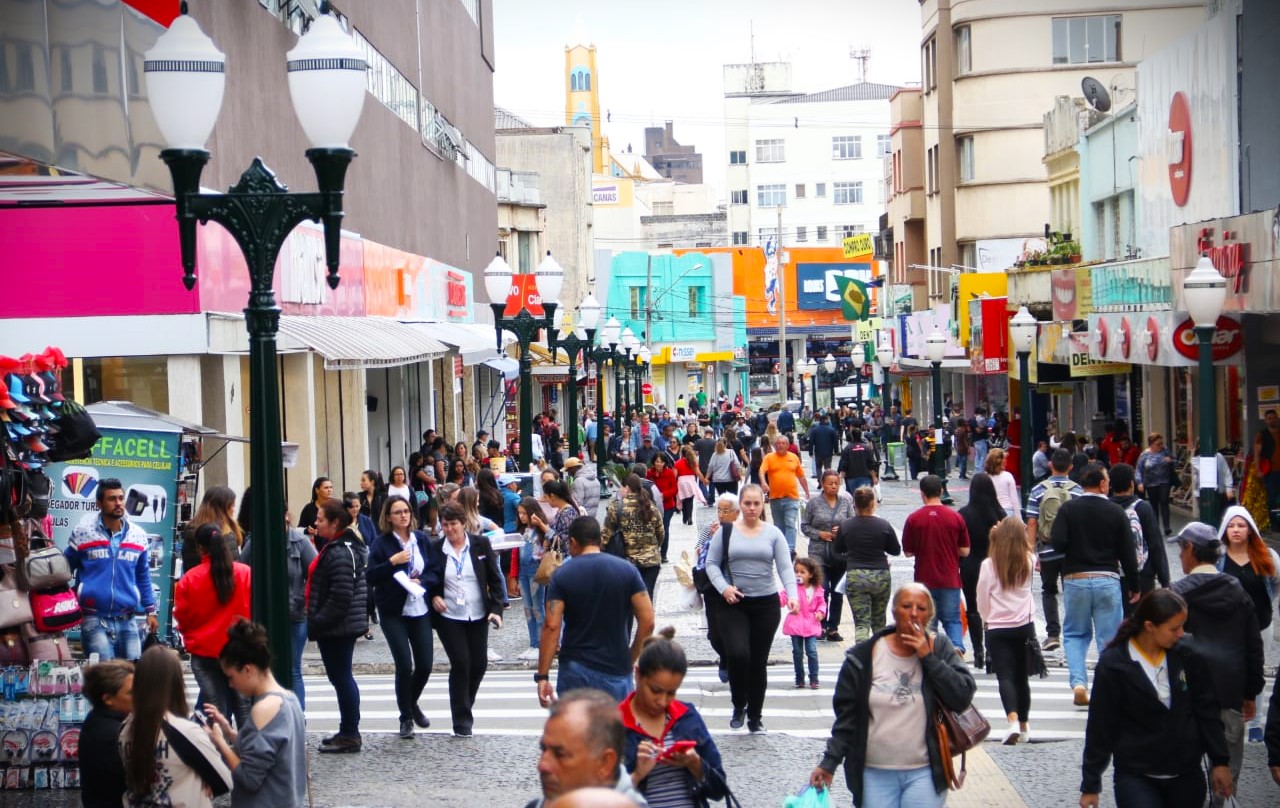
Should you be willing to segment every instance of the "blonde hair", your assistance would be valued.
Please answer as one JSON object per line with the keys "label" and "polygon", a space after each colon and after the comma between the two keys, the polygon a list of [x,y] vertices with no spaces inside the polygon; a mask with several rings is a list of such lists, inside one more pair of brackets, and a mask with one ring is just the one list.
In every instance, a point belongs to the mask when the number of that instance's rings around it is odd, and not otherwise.
{"label": "blonde hair", "polygon": [[1000,448],[992,448],[989,452],[985,461],[984,470],[990,475],[994,476],[999,474],[1005,470],[1005,460],[1006,454],[1004,450]]}
{"label": "blonde hair", "polygon": [[1032,569],[1026,537],[1026,526],[1018,516],[1006,516],[990,530],[988,557],[992,560],[993,567],[1002,588],[1006,590],[1013,590],[1024,586],[1031,577]]}

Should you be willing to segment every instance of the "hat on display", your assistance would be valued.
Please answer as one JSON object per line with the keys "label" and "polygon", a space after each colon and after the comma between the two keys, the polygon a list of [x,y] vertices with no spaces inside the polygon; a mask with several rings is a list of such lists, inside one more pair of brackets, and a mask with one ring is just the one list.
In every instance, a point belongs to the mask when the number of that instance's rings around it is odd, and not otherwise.
{"label": "hat on display", "polygon": [[7,378],[7,386],[11,400],[18,404],[28,404],[32,402],[26,394],[23,379],[15,373],[10,373]]}
{"label": "hat on display", "polygon": [[1176,538],[1179,543],[1186,543],[1205,548],[1218,546],[1220,542],[1216,530],[1210,525],[1200,522],[1190,522],[1178,534]]}
{"label": "hat on display", "polygon": [[563,466],[565,470],[576,468],[583,465],[582,461],[576,457],[571,457],[564,461]]}

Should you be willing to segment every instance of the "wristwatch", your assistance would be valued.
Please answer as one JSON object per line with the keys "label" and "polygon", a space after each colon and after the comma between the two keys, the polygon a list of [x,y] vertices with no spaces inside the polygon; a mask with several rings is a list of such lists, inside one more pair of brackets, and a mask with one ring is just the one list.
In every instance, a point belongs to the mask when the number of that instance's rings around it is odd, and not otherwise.
{"label": "wristwatch", "polygon": [[545,681],[549,681],[549,674],[535,673],[533,675],[533,682],[538,683]]}

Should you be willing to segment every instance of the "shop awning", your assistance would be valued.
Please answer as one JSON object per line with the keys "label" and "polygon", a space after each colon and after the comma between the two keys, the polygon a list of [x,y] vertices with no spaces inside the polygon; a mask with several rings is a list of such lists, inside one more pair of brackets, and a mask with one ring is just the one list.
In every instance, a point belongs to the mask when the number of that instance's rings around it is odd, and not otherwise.
{"label": "shop awning", "polygon": [[516,379],[519,375],[519,362],[506,356],[489,358],[481,363],[501,373],[505,380]]}
{"label": "shop awning", "polygon": [[[322,355],[326,370],[341,370],[392,367],[437,359],[450,353],[448,346],[417,329],[391,318],[370,316],[360,317],[281,315],[279,325],[278,350],[282,353],[310,350]],[[210,348],[219,353],[247,353],[248,343],[242,315],[210,313]]]}
{"label": "shop awning", "polygon": [[[403,323],[452,348],[462,357],[464,365],[469,366],[480,364],[498,355],[494,330],[492,326],[484,324],[436,322],[405,322]],[[508,332],[503,331],[503,348],[515,342],[515,337]]]}

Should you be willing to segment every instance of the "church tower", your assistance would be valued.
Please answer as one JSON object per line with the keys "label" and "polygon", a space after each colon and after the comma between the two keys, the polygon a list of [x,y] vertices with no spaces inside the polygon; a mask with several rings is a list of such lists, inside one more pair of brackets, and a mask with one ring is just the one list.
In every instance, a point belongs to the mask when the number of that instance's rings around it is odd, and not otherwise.
{"label": "church tower", "polygon": [[602,135],[596,63],[596,50],[594,46],[576,45],[565,49],[566,112],[565,123],[572,126],[590,126],[592,136],[593,171],[598,174],[604,173],[604,143]]}

